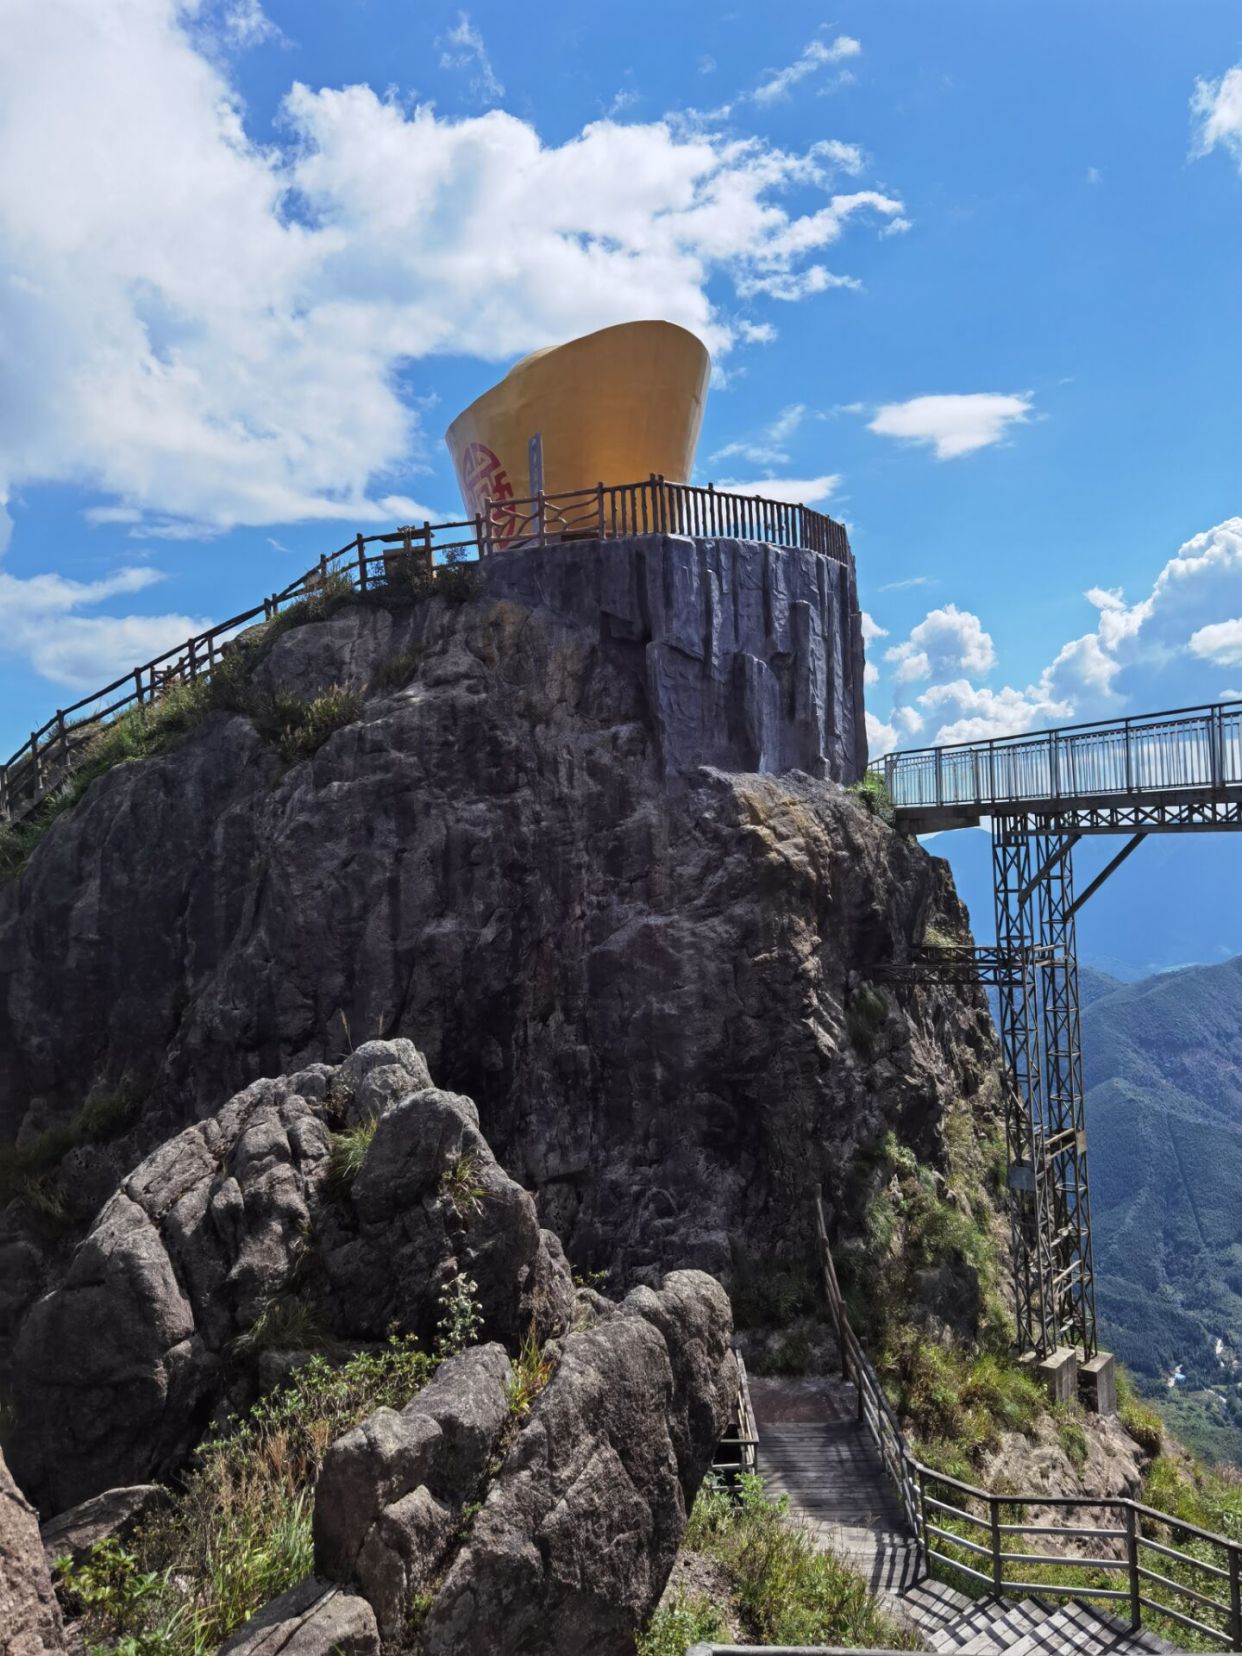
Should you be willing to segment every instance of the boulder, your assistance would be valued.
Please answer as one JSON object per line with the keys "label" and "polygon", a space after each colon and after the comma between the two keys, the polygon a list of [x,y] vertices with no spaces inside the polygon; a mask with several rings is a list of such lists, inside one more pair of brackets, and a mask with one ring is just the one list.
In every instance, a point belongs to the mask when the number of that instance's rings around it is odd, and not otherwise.
{"label": "boulder", "polygon": [[92,1547],[99,1542],[113,1537],[124,1538],[140,1519],[167,1501],[170,1492],[161,1484],[143,1484],[108,1490],[59,1514],[41,1526],[41,1540],[50,1568],[60,1558],[69,1557],[75,1565],[80,1564]]}
{"label": "boulder", "polygon": [[660,1290],[638,1289],[610,1314],[557,1343],[556,1368],[496,1473],[473,1523],[440,1581],[407,1575],[407,1590],[420,1586],[433,1594],[419,1635],[428,1656],[605,1656],[630,1656],[638,1633],[660,1598],[682,1536],[690,1506],[729,1417],[738,1389],[728,1299],[718,1283],[698,1272],[670,1274]]}
{"label": "boulder", "polygon": [[323,1575],[358,1583],[375,1612],[383,1639],[396,1643],[403,1630],[412,1593],[430,1581],[443,1560],[466,1505],[481,1494],[485,1472],[509,1416],[510,1363],[502,1346],[489,1344],[466,1351],[441,1366],[430,1384],[399,1412],[383,1408],[334,1443],[327,1454],[316,1490],[314,1522],[316,1568]]}
{"label": "boulder", "polygon": [[311,1576],[270,1603],[221,1646],[216,1656],[379,1656],[380,1644],[374,1617],[366,1600],[332,1583]]}
{"label": "boulder", "polygon": [[40,1539],[37,1515],[16,1485],[0,1453],[0,1656],[44,1656],[67,1649],[60,1613]]}
{"label": "boulder", "polygon": [[[173,1137],[138,1166],[102,1211],[58,1287],[36,1304],[24,1321],[16,1350],[15,1469],[42,1508],[55,1513],[106,1488],[167,1476],[183,1462],[221,1401],[244,1402],[259,1371],[273,1369],[272,1342],[302,1345],[317,1330],[323,1339],[380,1340],[394,1324],[432,1344],[441,1315],[440,1293],[459,1273],[476,1283],[485,1334],[515,1344],[530,1327],[542,1338],[560,1331],[572,1313],[573,1285],[558,1241],[539,1227],[533,1199],[502,1172],[483,1138],[471,1100],[433,1089],[423,1058],[408,1041],[367,1043],[342,1063],[251,1085],[214,1115]],[[366,1121],[377,1123],[361,1170],[348,1188],[332,1174],[332,1130]]]}

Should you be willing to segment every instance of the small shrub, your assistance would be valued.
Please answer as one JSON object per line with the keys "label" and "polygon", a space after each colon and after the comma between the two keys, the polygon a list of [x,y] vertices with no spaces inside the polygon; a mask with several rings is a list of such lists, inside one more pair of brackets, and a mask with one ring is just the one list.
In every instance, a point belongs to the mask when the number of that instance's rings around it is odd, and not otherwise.
{"label": "small shrub", "polygon": [[520,1418],[525,1416],[550,1379],[553,1371],[553,1362],[540,1343],[532,1325],[522,1340],[517,1357],[512,1360],[509,1387],[509,1403],[511,1415]]}
{"label": "small shrub", "polygon": [[856,1052],[868,1061],[874,1058],[879,1046],[879,1035],[888,1017],[889,1003],[884,993],[870,985],[863,985],[852,995],[846,1014],[847,1033],[851,1044]]}
{"label": "small shrub", "polygon": [[266,720],[283,758],[290,764],[314,754],[333,733],[356,720],[361,712],[362,702],[358,693],[337,684],[316,697],[306,700],[284,693],[276,694]]}
{"label": "small shrub", "polygon": [[127,1656],[206,1656],[262,1606],[313,1571],[311,1522],[314,1485],[329,1443],[382,1406],[401,1408],[429,1379],[435,1366],[410,1338],[393,1336],[382,1351],[360,1353],[336,1368],[317,1355],[225,1432],[207,1440],[171,1506],[141,1523],[125,1548],[113,1540],[99,1543],[78,1568],[64,1562],[58,1569],[58,1590],[71,1613],[81,1614],[83,1643]]}
{"label": "small shrub", "polygon": [[441,1173],[438,1183],[438,1195],[463,1219],[477,1213],[486,1194],[484,1187],[477,1182],[475,1175],[478,1159],[477,1152],[468,1149],[455,1158]]}
{"label": "small shrub", "polygon": [[1073,1466],[1080,1471],[1085,1466],[1089,1451],[1089,1441],[1082,1425],[1071,1420],[1060,1424],[1058,1428],[1058,1435],[1063,1450]]}
{"label": "small shrub", "polygon": [[57,1225],[67,1219],[64,1197],[53,1174],[68,1151],[89,1143],[102,1143],[117,1137],[135,1121],[141,1109],[141,1096],[127,1077],[111,1088],[94,1090],[68,1121],[50,1127],[24,1142],[0,1145],[0,1202],[18,1198],[39,1216]]}
{"label": "small shrub", "polygon": [[771,1500],[758,1476],[742,1474],[736,1484],[736,1500],[712,1479],[699,1492],[686,1530],[685,1545],[716,1560],[728,1576],[737,1613],[751,1637],[764,1644],[822,1644],[897,1649],[911,1648],[911,1637],[882,1611],[860,1574],[830,1554],[816,1551],[809,1534],[786,1523],[788,1499]]}
{"label": "small shrub", "polygon": [[708,1599],[699,1595],[685,1596],[679,1595],[668,1604],[658,1608],[645,1633],[639,1636],[637,1647],[638,1656],[683,1656],[695,1644],[709,1640],[722,1641],[730,1631],[717,1609]]}
{"label": "small shrub", "polygon": [[891,826],[895,823],[895,810],[885,783],[877,773],[869,771],[860,780],[848,786],[847,791],[869,814],[878,818]]}
{"label": "small shrub", "polygon": [[364,1164],[376,1131],[377,1121],[371,1120],[331,1135],[329,1155],[328,1182],[338,1195],[347,1195]]}
{"label": "small shrub", "polygon": [[1123,1427],[1136,1442],[1151,1455],[1160,1456],[1164,1443],[1163,1424],[1157,1412],[1138,1397],[1128,1374],[1119,1370],[1116,1377],[1118,1406],[1117,1413]]}
{"label": "small shrub", "polygon": [[437,1298],[441,1310],[434,1347],[436,1358],[442,1359],[455,1355],[474,1343],[483,1320],[482,1311],[478,1299],[478,1283],[459,1271],[443,1288]]}
{"label": "small shrub", "polygon": [[422,653],[416,646],[396,653],[389,657],[378,666],[370,681],[370,689],[377,693],[405,688],[416,672]]}
{"label": "small shrub", "polygon": [[822,1311],[822,1293],[808,1258],[778,1255],[756,1256],[735,1246],[732,1271],[728,1285],[735,1325],[740,1328],[784,1328],[801,1315]]}

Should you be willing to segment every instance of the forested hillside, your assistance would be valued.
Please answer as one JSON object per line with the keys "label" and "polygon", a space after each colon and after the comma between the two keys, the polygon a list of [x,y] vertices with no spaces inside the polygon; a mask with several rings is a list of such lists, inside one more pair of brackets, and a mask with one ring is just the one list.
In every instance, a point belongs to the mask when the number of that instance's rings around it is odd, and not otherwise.
{"label": "forested hillside", "polygon": [[1218,966],[1195,968],[1109,989],[1097,974],[1084,986],[1083,1043],[1095,1230],[1097,1297],[1104,1333],[1145,1389],[1159,1396],[1180,1434],[1208,1454],[1242,1461],[1242,1268],[1242,958]]}

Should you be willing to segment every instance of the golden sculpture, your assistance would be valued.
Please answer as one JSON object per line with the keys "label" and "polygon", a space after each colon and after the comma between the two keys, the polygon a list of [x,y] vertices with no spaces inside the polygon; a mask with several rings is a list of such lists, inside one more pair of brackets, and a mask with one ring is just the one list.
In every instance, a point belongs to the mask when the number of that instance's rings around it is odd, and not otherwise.
{"label": "golden sculpture", "polygon": [[653,472],[675,482],[689,482],[706,398],[711,359],[699,338],[682,328],[660,320],[616,325],[528,355],[453,421],[446,434],[468,516],[474,517],[493,502],[492,524],[503,544],[506,528],[518,535],[521,526],[516,513],[511,524],[504,523],[504,502],[647,479]]}

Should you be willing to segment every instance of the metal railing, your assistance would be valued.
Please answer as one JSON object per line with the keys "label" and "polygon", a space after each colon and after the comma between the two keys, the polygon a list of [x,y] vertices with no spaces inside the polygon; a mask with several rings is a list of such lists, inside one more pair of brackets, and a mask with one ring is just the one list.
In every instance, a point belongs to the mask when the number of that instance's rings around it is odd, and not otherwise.
{"label": "metal railing", "polygon": [[984,741],[891,753],[873,762],[870,769],[883,780],[896,809],[972,806],[984,808],[1195,790],[1205,792],[1242,786],[1242,702],[1234,701],[1109,722],[1100,722]]}
{"label": "metal railing", "polygon": [[193,683],[211,674],[241,631],[252,624],[270,620],[287,606],[312,598],[336,578],[364,592],[391,584],[413,567],[433,580],[446,565],[486,558],[497,552],[554,544],[569,539],[660,533],[745,539],[812,551],[849,566],[850,552],[844,526],[804,506],[678,483],[654,475],[645,481],[519,499],[487,500],[477,517],[438,524],[426,523],[368,536],[359,534],[280,591],[263,598],[260,603],[175,646],[56,713],[0,767],[0,823],[23,819],[69,775],[79,754],[103,724],[132,708],[151,704],[172,684]]}
{"label": "metal railing", "polygon": [[759,1445],[759,1436],[750,1395],[746,1366],[740,1351],[735,1351],[739,1380],[736,1433],[731,1422],[730,1430],[717,1446],[716,1456],[711,1467],[712,1472],[727,1480],[740,1475],[754,1474],[757,1469],[757,1453]]}
{"label": "metal railing", "polygon": [[[1127,1497],[1064,1496],[991,1492],[926,1466],[911,1452],[874,1371],[850,1325],[828,1242],[821,1195],[816,1195],[817,1237],[825,1290],[838,1332],[843,1377],[857,1386],[859,1415],[875,1442],[925,1560],[996,1596],[1047,1596],[1098,1601],[1124,1612],[1135,1630],[1149,1617],[1163,1618],[1220,1648],[1242,1652],[1242,1542],[1211,1532]],[[1044,1570],[1082,1572],[1081,1583],[1038,1579]],[[1050,1524],[1042,1514],[1080,1515],[1080,1523]],[[1064,1551],[1065,1541],[1087,1542],[1094,1553]],[[1031,1550],[1028,1537],[1053,1551]],[[1101,1524],[1094,1515],[1106,1511],[1112,1521]],[[1116,1586],[1091,1580],[1094,1573]]]}

